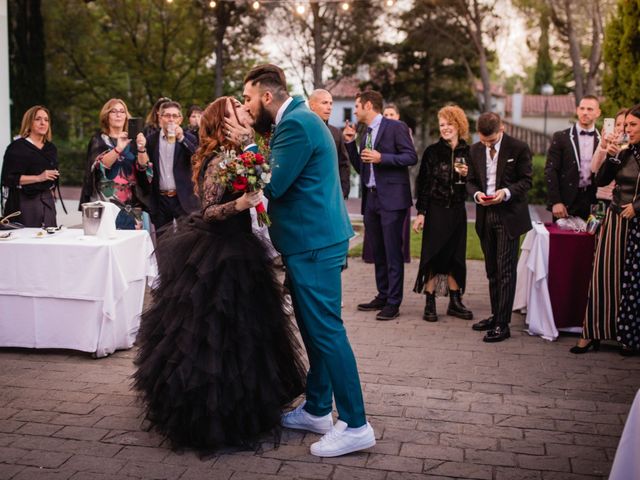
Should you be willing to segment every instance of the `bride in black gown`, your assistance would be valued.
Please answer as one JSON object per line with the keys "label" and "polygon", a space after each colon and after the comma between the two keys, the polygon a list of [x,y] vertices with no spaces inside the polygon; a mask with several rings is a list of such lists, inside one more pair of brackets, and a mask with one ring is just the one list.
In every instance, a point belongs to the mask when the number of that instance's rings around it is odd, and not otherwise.
{"label": "bride in black gown", "polygon": [[230,193],[213,181],[213,174],[218,166],[220,149],[238,147],[228,143],[223,134],[225,117],[246,125],[246,114],[236,99],[221,97],[208,106],[201,117],[200,146],[193,158],[194,179],[202,204],[202,213],[193,215],[179,222],[175,232],[167,231],[160,239],[157,249],[160,273],[159,284],[153,291],[153,304],[142,316],[137,343],[139,348],[135,363],[134,386],[139,392],[151,424],[169,439],[173,447],[190,447],[209,451],[224,446],[254,447],[265,433],[273,433],[277,442],[281,411],[304,390],[305,370],[299,356],[299,345],[292,330],[292,324],[283,312],[281,290],[264,245],[252,232],[249,209],[260,201],[261,193]]}

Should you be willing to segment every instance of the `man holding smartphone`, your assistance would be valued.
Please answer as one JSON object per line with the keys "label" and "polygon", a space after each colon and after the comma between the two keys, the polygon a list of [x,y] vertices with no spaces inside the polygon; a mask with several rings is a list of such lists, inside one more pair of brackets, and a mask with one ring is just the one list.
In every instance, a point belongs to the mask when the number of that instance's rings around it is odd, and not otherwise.
{"label": "man holding smartphone", "polygon": [[531,221],[528,209],[527,195],[532,183],[532,167],[531,152],[527,144],[505,134],[503,125],[498,114],[490,112],[480,115],[477,124],[480,141],[471,146],[467,180],[467,190],[476,203],[476,231],[480,239],[485,259],[485,266],[489,283],[491,316],[472,325],[475,331],[488,331],[482,341],[489,342],[500,342],[510,337],[509,326],[515,293],[519,241],[519,237],[531,228]]}
{"label": "man holding smartphone", "polygon": [[154,172],[150,205],[152,222],[157,230],[181,216],[200,210],[200,203],[194,192],[191,171],[191,158],[197,147],[197,139],[191,132],[183,130],[180,125],[183,120],[180,103],[169,101],[162,104],[159,113],[159,121],[161,129],[147,137],[147,150]]}

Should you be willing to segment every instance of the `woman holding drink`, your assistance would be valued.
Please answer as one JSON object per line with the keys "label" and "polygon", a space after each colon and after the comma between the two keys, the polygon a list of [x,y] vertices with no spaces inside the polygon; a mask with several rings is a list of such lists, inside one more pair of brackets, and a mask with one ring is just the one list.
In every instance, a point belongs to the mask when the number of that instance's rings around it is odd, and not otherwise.
{"label": "woman holding drink", "polygon": [[[467,222],[465,204],[466,191],[464,180],[468,172],[467,161],[469,157],[469,147],[465,140],[469,132],[468,121],[462,109],[456,106],[446,106],[438,112],[440,140],[425,149],[416,183],[417,206],[418,214],[413,224],[414,231],[419,233],[424,227],[420,265],[414,289],[416,293],[426,293],[426,302],[423,319],[432,322],[437,321],[435,298],[437,290],[449,293],[450,299],[447,315],[469,320],[473,318],[473,313],[463,305],[461,298],[466,282],[466,236]],[[436,289],[436,283],[442,283],[442,288]]]}

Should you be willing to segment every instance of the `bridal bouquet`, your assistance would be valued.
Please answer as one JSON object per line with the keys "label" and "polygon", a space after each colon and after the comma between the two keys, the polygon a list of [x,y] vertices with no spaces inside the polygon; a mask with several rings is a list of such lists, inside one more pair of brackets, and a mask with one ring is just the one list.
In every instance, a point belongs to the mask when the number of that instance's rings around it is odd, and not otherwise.
{"label": "bridal bouquet", "polygon": [[[225,150],[222,154],[222,159],[218,167],[215,181],[232,192],[250,192],[263,189],[271,181],[271,168],[262,154],[249,151],[243,153],[238,156],[234,150]],[[270,227],[271,223],[263,203],[261,201],[256,207],[258,222],[261,226],[265,225]]]}

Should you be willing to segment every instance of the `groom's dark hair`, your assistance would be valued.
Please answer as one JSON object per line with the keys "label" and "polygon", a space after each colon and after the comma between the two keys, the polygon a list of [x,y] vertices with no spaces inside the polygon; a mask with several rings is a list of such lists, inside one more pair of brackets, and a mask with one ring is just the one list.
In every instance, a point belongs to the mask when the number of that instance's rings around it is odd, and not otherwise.
{"label": "groom's dark hair", "polygon": [[264,65],[259,65],[250,70],[245,77],[243,84],[250,82],[252,86],[258,85],[262,89],[269,90],[276,99],[283,100],[288,96],[287,91],[286,77],[283,70],[278,66],[271,64],[262,64]]}

